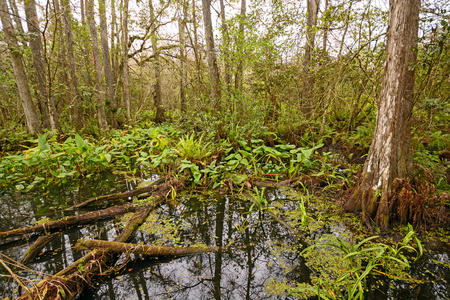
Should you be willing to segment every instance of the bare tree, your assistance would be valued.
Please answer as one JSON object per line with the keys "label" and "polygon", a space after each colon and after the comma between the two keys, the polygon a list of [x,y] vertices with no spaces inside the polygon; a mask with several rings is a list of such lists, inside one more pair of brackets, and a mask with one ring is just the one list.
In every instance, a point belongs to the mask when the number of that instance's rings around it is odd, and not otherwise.
{"label": "bare tree", "polygon": [[3,28],[8,46],[13,68],[20,99],[24,112],[28,131],[32,134],[36,134],[42,132],[37,114],[36,113],[30,92],[26,75],[22,59],[23,59],[21,50],[19,49],[18,42],[16,38],[17,33],[14,28],[9,13],[6,0],[0,0],[0,17],[2,22]]}
{"label": "bare tree", "polygon": [[373,217],[382,230],[387,230],[391,213],[397,213],[394,209],[398,204],[393,196],[398,188],[394,183],[400,178],[406,178],[408,174],[407,170],[410,154],[410,122],[413,106],[415,70],[410,65],[417,59],[413,49],[417,44],[420,4],[420,0],[392,0],[390,4],[389,23],[386,51],[386,57],[381,96],[378,109],[376,125],[374,136],[364,168],[361,184],[346,205],[346,209],[355,211],[362,210],[363,214],[363,220],[370,226],[368,218]]}

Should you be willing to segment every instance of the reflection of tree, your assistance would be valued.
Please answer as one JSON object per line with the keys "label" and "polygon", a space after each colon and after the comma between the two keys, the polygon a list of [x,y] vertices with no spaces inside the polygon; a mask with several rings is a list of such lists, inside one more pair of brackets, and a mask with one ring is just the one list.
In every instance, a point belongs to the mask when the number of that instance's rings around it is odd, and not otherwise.
{"label": "reflection of tree", "polygon": [[219,247],[219,250],[215,252],[215,256],[214,275],[213,279],[214,287],[214,295],[215,299],[219,300],[222,298],[221,293],[221,285],[220,287],[222,272],[222,256],[223,236],[224,222],[225,206],[226,198],[222,198],[217,206],[216,221],[215,235],[216,241],[216,246]]}

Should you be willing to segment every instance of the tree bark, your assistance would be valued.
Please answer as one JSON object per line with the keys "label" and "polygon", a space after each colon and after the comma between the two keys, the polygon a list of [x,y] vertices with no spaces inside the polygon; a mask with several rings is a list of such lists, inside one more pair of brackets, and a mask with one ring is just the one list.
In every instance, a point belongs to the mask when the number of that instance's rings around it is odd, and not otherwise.
{"label": "tree bark", "polygon": [[39,99],[42,104],[42,110],[41,108],[44,126],[50,131],[61,130],[59,123],[55,104],[53,98],[49,97],[46,73],[47,67],[47,62],[44,56],[42,39],[37,16],[35,0],[27,0],[25,3],[26,18],[28,27],[30,44],[33,63],[34,67]]}
{"label": "tree bark", "polygon": [[17,33],[12,24],[7,5],[6,0],[0,0],[0,15],[10,55],[17,87],[24,112],[28,131],[32,134],[36,134],[42,132],[38,117],[33,103],[22,59],[23,59],[21,50],[19,49],[18,42],[16,38]]}
{"label": "tree bark", "polygon": [[202,0],[202,5],[204,24],[205,36],[207,48],[207,58],[209,70],[212,106],[215,111],[220,111],[221,91],[221,87],[220,78],[215,49],[213,31],[212,27],[211,14],[210,10],[211,0]]}
{"label": "tree bark", "polygon": [[307,40],[305,46],[304,69],[303,92],[302,98],[303,102],[302,107],[302,111],[306,118],[308,118],[311,116],[313,107],[313,100],[314,78],[311,69],[313,65],[312,62],[313,61],[311,53],[314,51],[315,45],[315,33],[316,29],[317,19],[319,4],[319,0],[307,0],[307,25],[306,29],[307,33]]}
{"label": "tree bark", "polygon": [[186,44],[185,31],[187,11],[187,3],[183,1],[183,16],[178,21],[179,33],[180,55],[180,108],[183,117],[186,112],[186,91],[185,86],[187,81],[186,68]]}
{"label": "tree bark", "polygon": [[101,61],[99,49],[98,42],[96,27],[94,17],[94,0],[86,0],[86,7],[87,21],[90,31],[91,42],[94,61],[95,75],[96,79],[97,101],[97,119],[98,125],[101,130],[106,130],[108,126],[106,118],[105,107],[105,94],[103,86],[103,74],[101,65]]}
{"label": "tree bark", "polygon": [[79,89],[79,84],[77,74],[77,70],[75,62],[74,52],[73,45],[73,34],[71,29],[70,14],[69,16],[70,9],[69,0],[60,0],[63,7],[63,13],[64,29],[66,37],[67,54],[67,58],[69,66],[69,72],[71,87],[74,94],[74,99],[75,99],[73,104],[75,113],[75,126],[77,130],[81,129],[85,127],[85,120],[83,104],[83,99],[81,93]]}
{"label": "tree bark", "polygon": [[245,31],[246,9],[246,0],[241,0],[241,10],[239,18],[239,32],[238,43],[236,51],[238,56],[239,56],[239,60],[236,72],[235,79],[235,89],[238,90],[242,90],[243,72],[244,59],[242,51],[243,49],[243,45],[245,41]]}
{"label": "tree bark", "polygon": [[[13,18],[16,25],[16,28],[20,35],[22,35],[22,38],[25,34],[25,32],[23,27],[22,22],[17,5],[15,0],[9,0],[10,8],[12,11]],[[24,45],[26,48],[27,46],[27,42],[25,41],[20,41],[25,44]]]}
{"label": "tree bark", "polygon": [[152,31],[151,39],[152,47],[154,55],[155,55],[154,59],[154,73],[155,77],[154,90],[154,103],[156,108],[155,123],[161,123],[165,120],[164,113],[164,108],[162,102],[161,79],[160,61],[159,54],[156,23],[158,21],[155,17],[153,5],[152,0],[149,0],[150,15],[151,21],[151,33]]}
{"label": "tree bark", "polygon": [[26,252],[24,256],[20,259],[20,263],[25,264],[33,260],[38,254],[42,249],[46,245],[52,241],[55,238],[60,235],[60,231],[56,233],[48,235],[40,236]]}
{"label": "tree bark", "polygon": [[122,77],[123,85],[123,99],[126,109],[126,117],[127,121],[130,121],[131,117],[130,91],[129,82],[128,58],[128,8],[129,0],[123,0],[123,7],[122,30],[122,40],[123,54],[122,63],[123,73]]}
{"label": "tree bark", "polygon": [[105,106],[109,107],[108,114],[109,118],[109,123],[113,128],[117,127],[115,119],[114,114],[116,107],[114,95],[115,95],[114,86],[114,81],[113,77],[111,64],[110,51],[108,43],[108,34],[106,16],[106,7],[105,0],[98,0],[99,5],[100,25],[101,46],[103,59],[103,64],[104,72],[106,87],[106,93]]}
{"label": "tree bark", "polygon": [[138,206],[129,204],[129,205],[118,206],[112,207],[105,209],[74,216],[63,217],[63,219],[21,228],[3,232],[0,232],[0,240],[3,239],[16,236],[20,236],[25,234],[38,232],[45,231],[50,231],[56,229],[62,228],[66,228],[75,225],[85,224],[91,222],[108,218],[121,214],[128,212],[135,211],[141,207]]}
{"label": "tree bark", "polygon": [[80,239],[74,247],[79,250],[95,249],[99,249],[105,251],[109,251],[117,253],[131,253],[138,254],[155,257],[166,256],[180,256],[197,254],[207,252],[213,251],[216,249],[213,247],[179,247],[157,246],[141,245],[137,244],[133,244],[111,241],[96,240],[86,239]]}
{"label": "tree bark", "polygon": [[[102,201],[108,201],[112,200],[123,199],[136,196],[147,192],[154,191],[158,189],[164,189],[164,184],[168,181],[167,177],[164,177],[147,186],[133,190],[121,193],[105,195],[91,198],[79,204],[73,206],[70,208],[75,208],[77,209],[88,206],[88,205]],[[181,186],[185,183],[182,181],[178,181],[173,183],[171,182],[169,186],[165,188],[170,190],[173,185]],[[168,191],[159,192],[160,195],[164,195]]]}
{"label": "tree bark", "polygon": [[224,79],[227,91],[229,94],[231,91],[231,77],[230,62],[229,51],[230,43],[230,39],[228,31],[228,27],[226,23],[226,14],[225,9],[224,0],[220,0],[221,14],[220,12],[222,24],[221,25],[222,30],[223,46],[222,44],[223,49],[224,71]]}
{"label": "tree bark", "polygon": [[381,99],[380,99],[374,136],[364,168],[362,182],[345,206],[346,209],[355,211],[362,210],[363,214],[363,220],[368,223],[367,217],[374,217],[377,224],[384,230],[388,229],[390,215],[398,213],[394,210],[396,202],[393,196],[397,188],[394,183],[396,178],[405,178],[408,174],[407,169],[410,153],[410,119],[412,115],[415,72],[410,65],[417,59],[413,49],[417,44],[420,0],[392,0],[390,6],[388,35],[386,49],[386,59],[382,85]]}

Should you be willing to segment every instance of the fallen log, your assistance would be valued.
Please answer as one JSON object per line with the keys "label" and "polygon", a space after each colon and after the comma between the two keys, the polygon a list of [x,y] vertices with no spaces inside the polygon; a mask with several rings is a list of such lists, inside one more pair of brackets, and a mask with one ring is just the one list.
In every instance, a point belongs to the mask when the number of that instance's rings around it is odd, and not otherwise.
{"label": "fallen log", "polygon": [[[86,285],[90,285],[92,278],[100,273],[103,267],[113,255],[111,253],[99,250],[93,250],[55,275],[45,278],[32,288],[32,291],[24,294],[15,300],[41,299],[52,300],[60,299],[71,300],[76,298],[84,289]],[[155,208],[157,203],[141,208],[134,216],[119,236],[115,240],[122,242],[128,240],[145,220],[151,211]]]}
{"label": "fallen log", "polygon": [[80,250],[93,249],[97,249],[119,253],[127,253],[140,254],[148,256],[158,257],[163,256],[181,256],[190,255],[213,251],[219,248],[203,246],[205,247],[178,247],[158,246],[154,246],[134,244],[125,243],[112,241],[108,241],[87,239],[80,239],[75,246],[75,249]]}
{"label": "fallen log", "polygon": [[76,209],[84,207],[96,202],[123,199],[136,196],[148,192],[157,190],[160,186],[168,181],[168,176],[161,178],[149,185],[144,187],[129,191],[121,193],[112,194],[94,197],[83,202],[73,206],[67,209]]}
{"label": "fallen log", "polygon": [[95,221],[113,217],[117,215],[135,211],[140,207],[133,204],[128,204],[121,206],[116,206],[101,210],[97,211],[90,212],[83,214],[75,216],[68,216],[63,218],[59,220],[47,222],[42,224],[10,230],[11,231],[0,232],[0,240],[5,238],[23,235],[25,234],[39,232],[43,231],[47,232],[55,229],[66,228],[75,225],[79,225],[89,223]]}
{"label": "fallen log", "polygon": [[60,235],[60,232],[58,232],[53,234],[42,236],[40,236],[26,252],[24,256],[20,259],[19,263],[25,264],[34,259],[37,255],[42,249],[42,248],[50,242],[55,238]]}

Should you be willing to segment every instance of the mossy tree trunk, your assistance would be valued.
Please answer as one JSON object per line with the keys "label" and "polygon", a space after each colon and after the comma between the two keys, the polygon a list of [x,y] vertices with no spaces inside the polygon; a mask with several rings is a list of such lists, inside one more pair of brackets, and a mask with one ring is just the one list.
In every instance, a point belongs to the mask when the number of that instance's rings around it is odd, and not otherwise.
{"label": "mossy tree trunk", "polygon": [[411,67],[416,57],[413,49],[417,44],[420,0],[393,0],[390,4],[388,37],[386,49],[386,58],[381,97],[379,104],[375,131],[368,157],[364,167],[362,182],[345,206],[346,210],[363,211],[363,220],[369,225],[367,217],[374,217],[377,224],[384,230],[388,229],[390,215],[396,213],[393,209],[395,205],[393,196],[396,191],[394,184],[395,178],[404,178],[408,175],[407,168],[410,151],[410,119],[412,114],[414,81],[415,76],[414,71]]}

